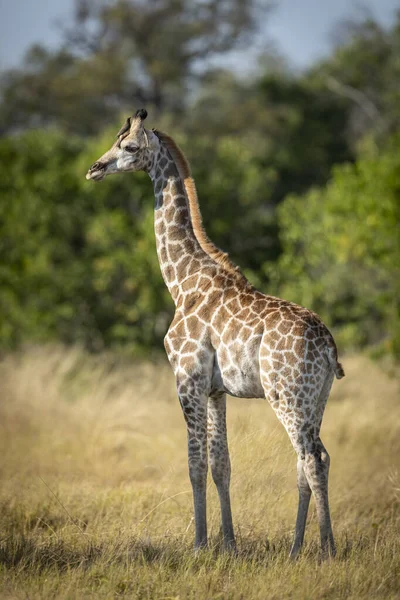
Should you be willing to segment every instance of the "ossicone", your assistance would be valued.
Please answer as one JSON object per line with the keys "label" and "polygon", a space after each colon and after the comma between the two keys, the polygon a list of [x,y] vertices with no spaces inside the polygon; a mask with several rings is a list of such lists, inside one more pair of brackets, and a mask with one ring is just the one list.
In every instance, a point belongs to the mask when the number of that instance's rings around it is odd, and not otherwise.
{"label": "ossicone", "polygon": [[139,117],[142,121],[145,120],[148,114],[146,110],[147,109],[141,108],[143,109],[138,109],[135,114],[135,118],[137,118]]}

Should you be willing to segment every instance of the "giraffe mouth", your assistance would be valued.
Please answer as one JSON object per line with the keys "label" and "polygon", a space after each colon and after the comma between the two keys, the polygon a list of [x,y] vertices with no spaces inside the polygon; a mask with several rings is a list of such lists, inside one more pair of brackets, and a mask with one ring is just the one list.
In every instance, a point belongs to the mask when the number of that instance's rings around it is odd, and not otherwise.
{"label": "giraffe mouth", "polygon": [[106,173],[104,169],[102,170],[92,171],[90,170],[87,172],[86,177],[87,180],[97,181],[101,181],[105,177]]}

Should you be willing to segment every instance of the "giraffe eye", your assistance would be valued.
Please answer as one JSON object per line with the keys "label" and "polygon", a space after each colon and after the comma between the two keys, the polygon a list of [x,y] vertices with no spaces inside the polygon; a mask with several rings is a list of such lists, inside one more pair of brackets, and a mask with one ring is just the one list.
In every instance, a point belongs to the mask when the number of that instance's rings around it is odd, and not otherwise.
{"label": "giraffe eye", "polygon": [[124,145],[124,150],[131,153],[135,153],[139,150],[139,146],[135,146],[135,145],[130,144],[125,146]]}

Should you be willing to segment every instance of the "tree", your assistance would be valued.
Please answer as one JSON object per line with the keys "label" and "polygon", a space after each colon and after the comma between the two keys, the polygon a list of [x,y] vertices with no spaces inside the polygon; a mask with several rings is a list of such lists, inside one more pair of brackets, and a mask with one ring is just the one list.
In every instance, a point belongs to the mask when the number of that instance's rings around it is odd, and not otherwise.
{"label": "tree", "polygon": [[147,2],[140,0],[120,0],[114,3],[85,0],[77,0],[72,24],[64,30],[64,45],[56,52],[50,52],[39,46],[32,47],[22,67],[4,73],[1,78],[2,98],[0,109],[0,132],[4,134],[22,127],[58,125],[72,132],[90,134],[113,121],[121,111],[132,112],[134,107],[145,105],[156,113],[163,111],[179,115],[187,104],[188,90],[207,67],[207,60],[243,46],[260,25],[260,17],[269,9],[269,3],[257,4],[255,0],[154,0]]}
{"label": "tree", "polygon": [[331,56],[313,67],[310,72],[310,79],[315,84],[324,86],[347,103],[348,120],[347,135],[353,146],[368,133],[373,134],[377,140],[384,140],[400,127],[400,94],[397,83],[400,76],[399,50],[400,46],[400,11],[398,11],[394,25],[386,29],[370,17],[356,22],[349,22],[341,28],[338,46]]}

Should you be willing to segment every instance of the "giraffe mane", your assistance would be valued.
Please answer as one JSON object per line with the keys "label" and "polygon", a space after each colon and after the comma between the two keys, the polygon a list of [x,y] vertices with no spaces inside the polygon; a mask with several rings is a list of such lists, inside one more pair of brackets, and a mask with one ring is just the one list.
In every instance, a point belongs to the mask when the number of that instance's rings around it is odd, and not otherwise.
{"label": "giraffe mane", "polygon": [[219,249],[209,238],[205,230],[203,225],[195,182],[191,174],[191,169],[188,161],[179,147],[176,143],[169,135],[157,130],[152,130],[164,145],[165,145],[174,161],[183,184],[184,190],[188,201],[190,217],[194,233],[201,247],[215,262],[219,264],[228,272],[247,283],[247,280],[240,270],[240,268],[233,263],[227,253]]}

